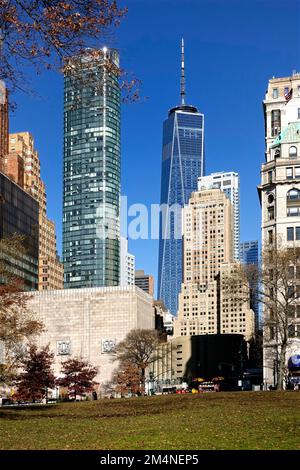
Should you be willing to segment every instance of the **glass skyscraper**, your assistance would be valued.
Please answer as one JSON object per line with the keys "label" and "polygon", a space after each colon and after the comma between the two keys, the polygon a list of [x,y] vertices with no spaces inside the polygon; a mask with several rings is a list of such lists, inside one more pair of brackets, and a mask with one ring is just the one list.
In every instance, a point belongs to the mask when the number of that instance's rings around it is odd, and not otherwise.
{"label": "glass skyscraper", "polygon": [[22,243],[26,252],[22,254],[17,253],[13,256],[6,257],[4,252],[0,253],[0,260],[6,260],[8,263],[8,269],[23,280],[25,290],[38,290],[38,265],[39,243],[39,205],[37,201],[21,187],[5,175],[0,172],[0,239],[11,238],[15,233],[24,237]]}
{"label": "glass skyscraper", "polygon": [[182,277],[182,240],[180,232],[181,220],[181,208],[188,203],[191,192],[197,190],[198,177],[204,175],[204,116],[196,107],[185,104],[184,54],[182,43],[181,105],[173,108],[169,111],[168,118],[164,121],[163,130],[162,167],[161,182],[161,208],[158,275],[158,299],[161,299],[172,314],[176,315],[178,307],[178,295],[181,289]]}
{"label": "glass skyscraper", "polygon": [[64,144],[63,209],[63,257],[65,277],[65,288],[112,286],[118,285],[120,268],[119,249],[120,238],[119,233],[120,169],[120,91],[118,78],[119,58],[117,51],[104,49],[97,54],[88,50],[84,56],[71,59],[66,68],[65,79],[64,112]]}
{"label": "glass skyscraper", "polygon": [[[246,241],[240,243],[240,262],[247,265],[255,265],[258,269],[259,263],[259,255],[258,240],[252,241]],[[256,331],[260,328],[260,307],[259,303],[257,299],[257,292],[256,295],[252,295],[251,302],[251,307],[255,314],[255,325]]]}
{"label": "glass skyscraper", "polygon": [[240,261],[245,264],[251,264],[258,265],[258,260],[259,262],[258,255],[258,242],[256,239],[255,241],[251,241],[241,242],[240,245]]}

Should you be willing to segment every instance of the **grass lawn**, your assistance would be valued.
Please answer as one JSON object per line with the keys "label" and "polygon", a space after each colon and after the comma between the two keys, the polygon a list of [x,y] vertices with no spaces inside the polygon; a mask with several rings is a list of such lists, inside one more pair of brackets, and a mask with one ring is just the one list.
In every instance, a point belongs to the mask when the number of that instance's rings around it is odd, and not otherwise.
{"label": "grass lawn", "polygon": [[102,400],[92,402],[70,403],[36,407],[10,408],[0,408],[0,449],[47,449],[136,450],[162,450],[243,449],[300,449],[300,392],[254,392],[232,393],[211,393],[199,395],[169,395],[126,399]]}

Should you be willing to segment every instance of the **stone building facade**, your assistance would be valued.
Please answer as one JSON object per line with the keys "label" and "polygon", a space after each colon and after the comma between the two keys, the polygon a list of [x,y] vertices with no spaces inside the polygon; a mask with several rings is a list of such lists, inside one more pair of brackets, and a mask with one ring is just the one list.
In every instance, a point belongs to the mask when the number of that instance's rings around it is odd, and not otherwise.
{"label": "stone building facade", "polygon": [[32,297],[29,302],[29,307],[34,311],[45,326],[45,331],[37,339],[39,346],[44,346],[48,344],[55,355],[55,364],[54,368],[56,376],[60,375],[61,363],[71,357],[78,357],[87,361],[100,369],[96,379],[99,383],[98,391],[102,392],[105,388],[105,384],[111,380],[113,372],[117,365],[114,361],[114,346],[124,339],[132,329],[154,329],[154,313],[152,297],[135,286],[120,287],[87,288],[37,292]]}
{"label": "stone building facade", "polygon": [[[265,121],[265,160],[261,168],[261,183],[258,187],[262,212],[262,244],[269,244],[278,243],[281,248],[290,247],[300,247],[300,73],[294,73],[291,77],[277,78],[270,79],[263,104]],[[264,376],[265,386],[276,386],[278,375],[278,348],[269,328],[264,327]],[[294,316],[289,319],[289,342],[286,360],[287,366],[290,358],[300,356],[300,306],[296,306]],[[269,313],[266,307],[263,307],[263,322],[269,318]]]}
{"label": "stone building facade", "polygon": [[224,294],[222,286],[225,274],[233,268],[233,206],[224,192],[219,189],[203,190],[192,193],[189,203],[183,210],[183,282],[179,299],[178,317],[174,321],[174,336],[190,336],[210,334],[243,334],[247,341],[253,337],[254,329],[253,312],[250,308],[250,304],[232,299],[228,299]]}
{"label": "stone building facade", "polygon": [[217,282],[215,278],[219,271],[222,263],[231,262],[233,245],[232,240],[233,211],[231,202],[220,189],[206,189],[197,192],[193,192],[187,206],[183,210],[183,282],[179,299],[178,315],[174,322],[174,336],[213,334],[217,332]]}

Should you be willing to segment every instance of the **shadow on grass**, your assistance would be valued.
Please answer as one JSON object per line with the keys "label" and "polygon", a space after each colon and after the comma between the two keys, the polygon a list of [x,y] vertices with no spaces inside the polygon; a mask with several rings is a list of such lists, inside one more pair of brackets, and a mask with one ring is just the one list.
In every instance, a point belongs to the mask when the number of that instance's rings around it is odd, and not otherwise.
{"label": "shadow on grass", "polygon": [[143,397],[126,399],[104,400],[104,399],[92,402],[61,403],[49,405],[38,405],[19,406],[8,408],[0,408],[0,419],[8,421],[42,419],[53,419],[74,420],[116,418],[165,415],[172,413],[179,413],[183,410],[189,411],[192,409],[195,411],[207,413],[209,409],[222,412],[225,405],[227,409],[234,406],[234,409],[242,409],[246,406],[253,406],[260,409],[265,408],[280,407],[288,409],[292,403],[298,402],[300,398],[300,393],[282,392],[254,392],[228,393],[219,393],[187,395],[170,395],[155,397]]}
{"label": "shadow on grass", "polygon": [[[54,405],[40,407],[30,406],[23,406],[0,409],[0,419],[5,420],[22,420],[43,419],[47,418],[52,419],[60,418],[64,420],[85,419],[95,419],[129,417],[160,415],[168,413],[168,411],[174,411],[174,401],[170,399],[168,403],[164,401],[157,406],[151,401],[141,400],[137,398],[124,401],[109,402],[100,400],[96,403],[74,403],[70,404],[62,403]],[[178,400],[176,407],[178,411],[186,408],[186,402],[183,400]]]}

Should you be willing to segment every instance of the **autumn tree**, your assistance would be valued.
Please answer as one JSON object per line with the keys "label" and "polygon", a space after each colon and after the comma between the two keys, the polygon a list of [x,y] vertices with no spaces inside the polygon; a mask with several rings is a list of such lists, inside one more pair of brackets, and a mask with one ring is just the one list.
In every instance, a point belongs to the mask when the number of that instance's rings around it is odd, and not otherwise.
{"label": "autumn tree", "polygon": [[121,364],[127,364],[137,368],[140,373],[141,379],[141,391],[144,392],[145,388],[145,371],[147,367],[158,359],[158,351],[161,340],[156,330],[138,329],[134,329],[129,332],[124,340],[117,345],[115,350],[116,356],[115,360],[119,360]]}
{"label": "autumn tree", "polygon": [[17,391],[15,398],[18,400],[23,400],[35,402],[46,397],[46,403],[48,398],[48,389],[54,387],[55,383],[55,378],[52,369],[54,358],[54,354],[50,352],[49,345],[39,350],[35,344],[31,344],[25,357],[21,362],[22,370],[16,381]]}
{"label": "autumn tree", "polygon": [[[0,0],[0,80],[4,80],[10,90],[20,89],[25,90],[26,77],[23,72],[31,65],[39,74],[43,69],[64,70],[69,58],[80,57],[86,54],[87,48],[95,54],[101,54],[101,45],[108,44],[111,40],[113,32],[127,12],[127,8],[119,8],[116,0]],[[136,97],[138,80],[128,78],[128,74],[118,68],[118,74],[122,77],[121,86],[126,92],[126,97]]]}
{"label": "autumn tree", "polygon": [[88,392],[92,391],[97,384],[94,380],[98,372],[98,368],[94,367],[86,361],[76,358],[71,358],[63,363],[61,371],[63,377],[57,379],[57,384],[67,388],[70,396],[73,396],[76,401],[77,396],[81,396]]}
{"label": "autumn tree", "polygon": [[2,345],[2,358],[0,365],[0,381],[5,382],[9,381],[13,376],[14,372],[23,356],[24,351],[23,347],[23,343],[30,340],[34,336],[40,333],[43,329],[42,323],[38,321],[33,313],[28,307],[28,302],[31,296],[25,292],[24,280],[17,276],[13,266],[13,262],[17,256],[20,260],[25,253],[22,236],[15,235],[9,238],[0,239],[0,341]]}
{"label": "autumn tree", "polygon": [[277,243],[265,244],[262,254],[260,267],[253,265],[241,265],[237,264],[234,270],[223,281],[225,295],[232,299],[242,299],[248,302],[250,296],[258,301],[263,307],[264,350],[267,356],[273,357],[278,366],[277,389],[283,390],[287,372],[287,352],[288,346],[295,334],[295,324],[300,311],[300,249],[295,247],[283,248],[278,240]]}
{"label": "autumn tree", "polygon": [[122,395],[130,393],[134,395],[140,392],[141,382],[142,379],[141,374],[141,370],[135,365],[129,362],[121,362],[118,367],[114,374],[112,381],[115,386],[115,390]]}

